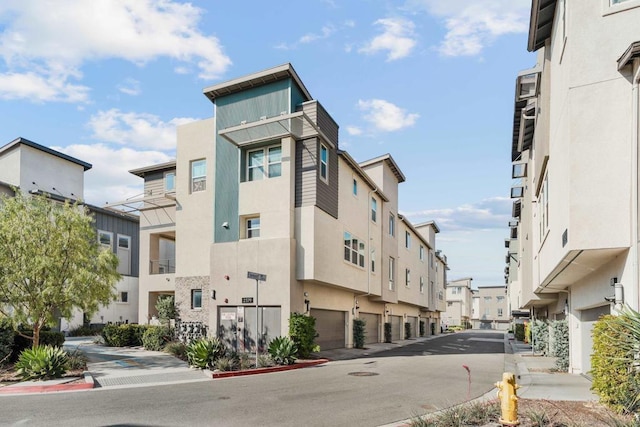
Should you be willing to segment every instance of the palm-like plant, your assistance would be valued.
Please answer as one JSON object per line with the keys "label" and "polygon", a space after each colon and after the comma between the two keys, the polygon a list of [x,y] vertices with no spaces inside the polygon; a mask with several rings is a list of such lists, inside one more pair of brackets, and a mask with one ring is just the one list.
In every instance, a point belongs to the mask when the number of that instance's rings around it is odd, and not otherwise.
{"label": "palm-like plant", "polygon": [[60,378],[66,372],[69,359],[67,353],[59,347],[54,347],[48,346],[40,346],[24,350],[20,355],[16,366],[18,375],[24,380],[43,380],[56,378]]}
{"label": "palm-like plant", "polygon": [[295,362],[298,349],[296,343],[286,336],[284,337],[277,337],[272,340],[269,345],[268,352],[275,363],[279,365],[289,365]]}
{"label": "palm-like plant", "polygon": [[202,369],[214,367],[216,360],[225,355],[226,349],[223,343],[217,338],[203,338],[192,342],[186,347],[187,360],[190,365]]}

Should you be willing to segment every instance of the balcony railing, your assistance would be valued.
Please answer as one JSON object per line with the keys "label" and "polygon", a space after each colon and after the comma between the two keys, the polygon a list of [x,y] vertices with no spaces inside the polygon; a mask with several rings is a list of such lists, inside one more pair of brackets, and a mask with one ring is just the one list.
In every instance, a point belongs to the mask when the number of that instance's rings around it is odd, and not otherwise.
{"label": "balcony railing", "polygon": [[150,267],[149,274],[164,274],[175,273],[175,259],[162,259],[160,260],[150,260]]}

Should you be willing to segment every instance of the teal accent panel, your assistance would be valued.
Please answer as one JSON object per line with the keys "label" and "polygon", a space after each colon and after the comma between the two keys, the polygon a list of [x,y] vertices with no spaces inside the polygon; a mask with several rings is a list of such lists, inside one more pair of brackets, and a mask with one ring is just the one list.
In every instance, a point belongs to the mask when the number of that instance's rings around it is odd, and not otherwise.
{"label": "teal accent panel", "polygon": [[216,99],[216,125],[219,130],[224,129],[228,127],[240,125],[242,121],[251,122],[258,121],[262,116],[269,117],[279,116],[281,112],[290,113],[289,86],[290,78],[265,85],[248,89],[244,91],[221,97]]}
{"label": "teal accent panel", "polygon": [[[237,147],[218,135],[216,137],[216,155],[214,211],[214,243],[238,241],[239,237],[239,172],[238,168],[239,160],[239,151]],[[221,227],[224,222],[229,224],[228,228]]]}
{"label": "teal accent panel", "polygon": [[291,90],[291,98],[292,112],[296,111],[296,107],[300,106],[306,99],[298,87],[293,81],[294,80],[290,80]]}

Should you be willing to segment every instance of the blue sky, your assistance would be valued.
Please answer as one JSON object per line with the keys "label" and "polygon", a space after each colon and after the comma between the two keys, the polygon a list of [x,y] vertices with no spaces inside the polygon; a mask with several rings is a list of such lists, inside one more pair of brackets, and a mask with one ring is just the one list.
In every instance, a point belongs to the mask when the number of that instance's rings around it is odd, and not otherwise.
{"label": "blue sky", "polygon": [[290,61],[314,98],[319,100],[340,125],[340,145],[359,162],[390,152],[408,180],[400,186],[400,210],[414,223],[435,219],[441,230],[436,244],[449,257],[449,279],[473,276],[475,286],[504,284],[504,238],[508,236],[511,138],[515,79],[517,72],[535,65],[535,57],[526,51],[530,0],[417,0],[395,1],[354,0],[256,1],[197,1],[190,3],[167,0],[4,0],[0,5],[0,145],[20,136],[94,164],[85,177],[85,198],[98,206],[142,193],[142,181],[126,171],[174,158],[176,125],[212,116],[212,104],[201,94],[204,87]]}

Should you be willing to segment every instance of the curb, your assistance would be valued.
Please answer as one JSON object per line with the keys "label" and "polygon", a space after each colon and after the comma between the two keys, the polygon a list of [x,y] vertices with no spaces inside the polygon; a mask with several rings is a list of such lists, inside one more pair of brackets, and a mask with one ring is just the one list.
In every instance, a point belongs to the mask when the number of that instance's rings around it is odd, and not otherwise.
{"label": "curb", "polygon": [[254,369],[252,369],[241,371],[213,372],[211,375],[212,379],[216,379],[234,377],[253,375],[285,371],[299,369],[323,364],[329,362],[329,359],[319,359],[310,361],[298,362],[292,365],[277,366]]}

